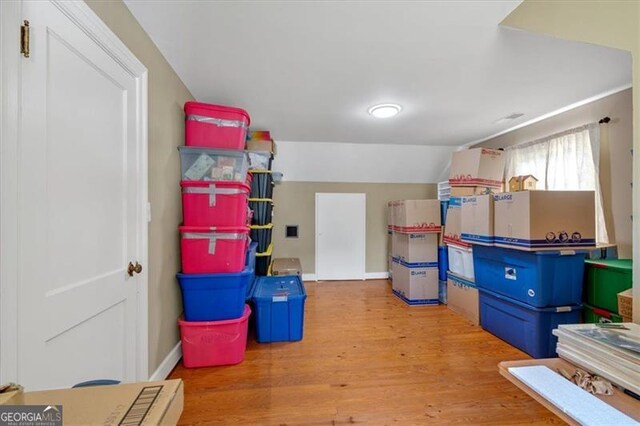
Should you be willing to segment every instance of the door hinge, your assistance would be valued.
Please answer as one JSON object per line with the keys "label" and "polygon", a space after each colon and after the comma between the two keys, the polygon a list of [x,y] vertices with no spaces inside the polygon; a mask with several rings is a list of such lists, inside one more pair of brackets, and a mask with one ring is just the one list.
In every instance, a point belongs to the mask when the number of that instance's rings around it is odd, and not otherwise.
{"label": "door hinge", "polygon": [[30,54],[30,39],[29,41],[30,33],[29,20],[24,20],[24,24],[21,27],[21,53],[25,58],[29,58]]}

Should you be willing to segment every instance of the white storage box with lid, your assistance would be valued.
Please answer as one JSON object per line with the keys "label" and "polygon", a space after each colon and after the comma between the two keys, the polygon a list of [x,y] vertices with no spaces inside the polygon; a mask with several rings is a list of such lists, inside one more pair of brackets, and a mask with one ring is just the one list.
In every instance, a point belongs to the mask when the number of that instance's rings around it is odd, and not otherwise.
{"label": "white storage box with lid", "polygon": [[475,280],[473,258],[473,252],[472,248],[466,248],[453,245],[447,245],[448,253],[448,262],[449,270],[455,274],[473,281]]}

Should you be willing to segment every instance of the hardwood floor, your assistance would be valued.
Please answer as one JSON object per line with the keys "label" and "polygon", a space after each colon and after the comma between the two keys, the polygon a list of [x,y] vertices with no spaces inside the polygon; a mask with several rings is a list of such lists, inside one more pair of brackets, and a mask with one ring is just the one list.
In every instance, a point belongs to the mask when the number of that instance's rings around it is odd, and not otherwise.
{"label": "hardwood floor", "polygon": [[562,424],[562,421],[499,375],[497,366],[500,361],[525,359],[529,357],[444,307],[409,307],[393,296],[386,280],[306,283],[308,297],[306,303],[304,340],[293,343],[259,344],[250,335],[244,362],[236,366],[192,369],[185,369],[180,363],[171,374],[171,378],[183,378],[185,387],[185,404],[180,424],[245,424],[316,425],[362,423],[378,425],[395,424],[511,424],[534,423]]}

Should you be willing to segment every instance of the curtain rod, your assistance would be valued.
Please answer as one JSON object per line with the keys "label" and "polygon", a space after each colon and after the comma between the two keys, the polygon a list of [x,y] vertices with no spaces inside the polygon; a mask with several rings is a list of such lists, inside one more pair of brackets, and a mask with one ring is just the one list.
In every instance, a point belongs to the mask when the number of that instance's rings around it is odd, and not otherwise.
{"label": "curtain rod", "polygon": [[[591,126],[595,126],[596,123],[590,123],[592,124],[587,124],[550,135],[530,141],[521,143],[514,145],[508,146],[503,148],[503,150],[509,150],[517,148],[521,148],[545,142],[552,139],[564,136],[568,134],[588,129]],[[605,117],[597,123],[608,123],[611,119],[609,117]]]}
{"label": "curtain rod", "polygon": [[611,121],[610,117],[607,116],[605,117],[600,120],[599,119],[599,124],[607,124]]}

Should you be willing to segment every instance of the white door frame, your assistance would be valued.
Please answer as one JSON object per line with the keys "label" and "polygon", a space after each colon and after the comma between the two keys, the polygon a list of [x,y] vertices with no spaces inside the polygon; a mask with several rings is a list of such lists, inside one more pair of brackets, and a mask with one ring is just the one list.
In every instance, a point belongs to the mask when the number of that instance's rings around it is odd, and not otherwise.
{"label": "white door frame", "polygon": [[365,216],[363,219],[362,223],[364,239],[364,261],[363,274],[361,280],[366,280],[366,225],[367,221],[366,202],[366,193],[325,193],[317,192],[315,195],[315,230],[314,234],[315,240],[315,254],[314,258],[315,264],[315,268],[314,277],[315,281],[321,280],[318,273],[319,244],[318,240],[318,202],[319,196],[326,194],[338,194],[359,195],[363,195],[365,198]]}
{"label": "white door frame", "polygon": [[[0,255],[0,383],[15,382],[17,378],[18,364],[17,350],[18,346],[17,321],[18,260],[16,256],[19,240],[17,232],[18,214],[17,210],[18,172],[17,168],[18,160],[20,114],[21,60],[29,60],[21,56],[19,46],[22,15],[22,0],[16,1],[0,1]],[[138,380],[148,380],[148,203],[147,86],[147,69],[93,11],[84,2],[50,1],[126,70],[136,81],[136,93],[138,109],[136,123],[140,162],[137,169],[142,188],[137,208],[138,226],[140,230],[140,262],[147,268],[138,276],[137,309],[137,345],[136,376]]]}

